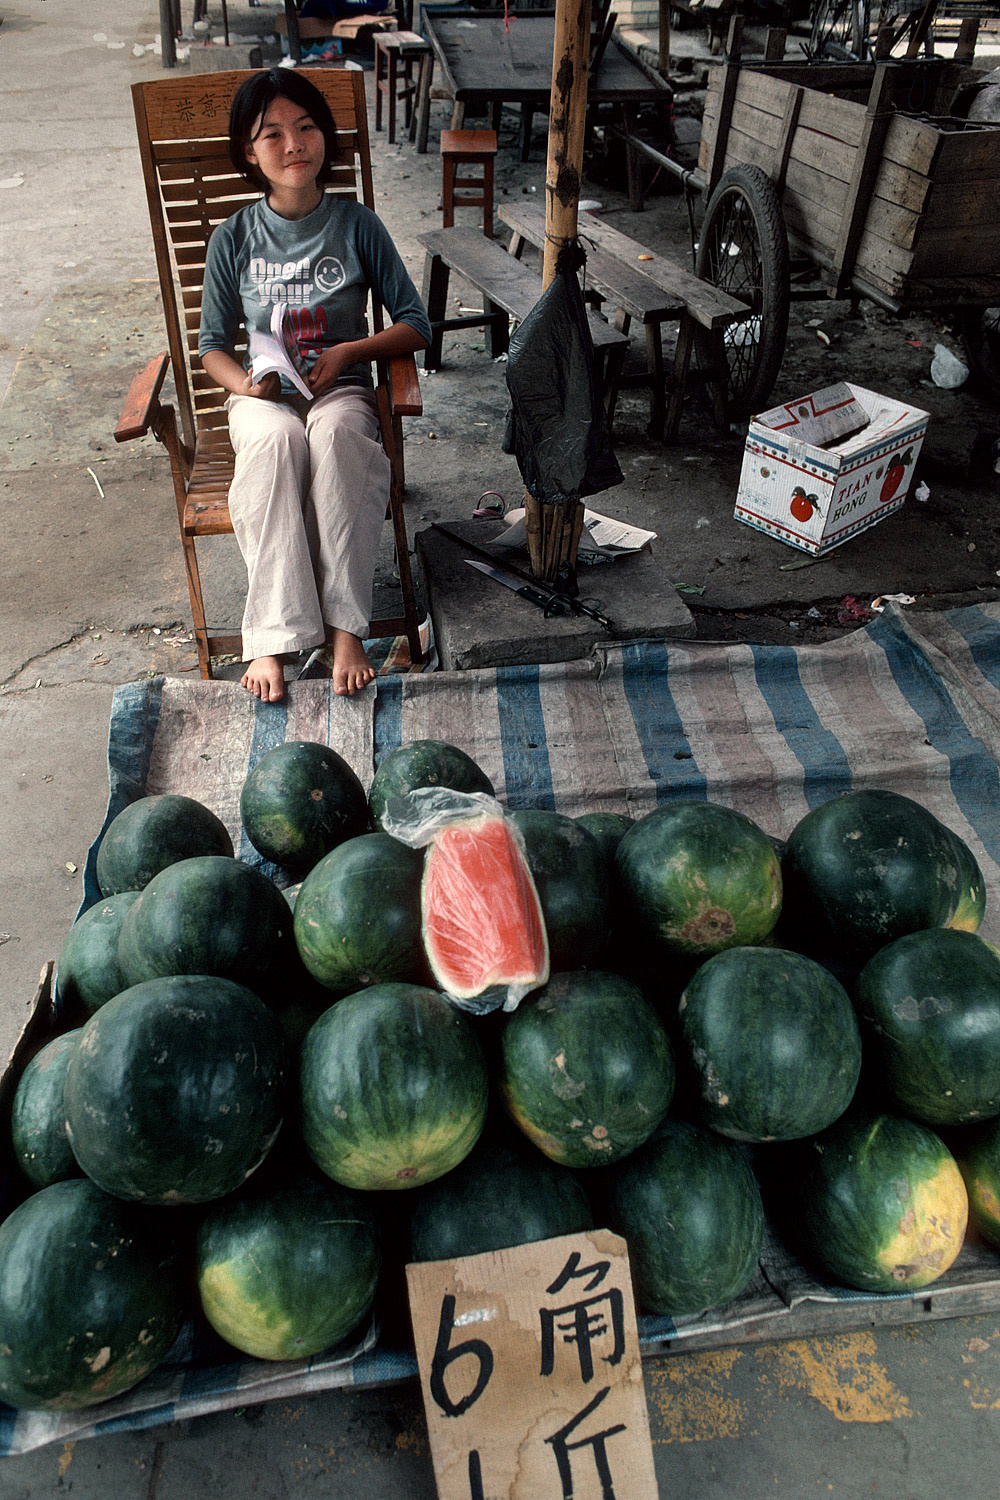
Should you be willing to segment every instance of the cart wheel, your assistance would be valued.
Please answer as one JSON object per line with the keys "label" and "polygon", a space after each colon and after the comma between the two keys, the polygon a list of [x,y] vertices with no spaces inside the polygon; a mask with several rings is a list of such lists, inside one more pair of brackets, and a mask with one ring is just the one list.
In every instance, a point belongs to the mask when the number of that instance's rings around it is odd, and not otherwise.
{"label": "cart wheel", "polygon": [[970,369],[994,400],[1000,402],[1000,306],[965,310],[962,321],[962,335],[969,361]]}
{"label": "cart wheel", "polygon": [[[779,200],[769,179],[759,167],[741,164],[724,172],[709,200],[702,226],[695,274],[750,306],[750,315],[742,322],[732,324],[721,336],[727,373],[726,396],[729,419],[743,420],[764,407],[779,374],[786,340],[790,300],[788,243]],[[719,335],[698,330],[699,361],[703,366],[712,364],[717,356]]]}

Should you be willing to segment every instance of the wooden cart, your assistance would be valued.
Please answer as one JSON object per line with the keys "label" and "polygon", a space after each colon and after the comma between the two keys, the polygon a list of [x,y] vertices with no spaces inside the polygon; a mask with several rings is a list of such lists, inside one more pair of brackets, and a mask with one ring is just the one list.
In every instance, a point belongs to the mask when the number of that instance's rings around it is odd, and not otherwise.
{"label": "wooden cart", "polygon": [[[969,62],[933,58],[826,64],[792,63],[770,57],[748,65],[739,59],[739,23],[734,21],[726,63],[713,71],[706,100],[697,172],[673,171],[708,196],[696,258],[697,274],[748,302],[751,316],[725,334],[731,414],[741,418],[765,406],[782,363],[790,297],[866,297],[894,313],[933,308],[957,309],[974,371],[1000,389],[1000,125],[966,117],[984,70]],[[814,284],[791,289],[791,265],[796,258],[811,267]]]}

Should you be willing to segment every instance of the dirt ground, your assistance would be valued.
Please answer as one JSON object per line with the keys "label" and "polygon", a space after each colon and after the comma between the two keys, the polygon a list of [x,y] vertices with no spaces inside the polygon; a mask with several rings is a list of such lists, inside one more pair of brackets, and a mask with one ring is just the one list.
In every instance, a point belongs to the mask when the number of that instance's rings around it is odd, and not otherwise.
{"label": "dirt ground", "polygon": [[[816,563],[803,554],[732,521],[732,507],[745,438],[745,423],[725,433],[712,426],[706,398],[689,397],[676,449],[649,442],[646,392],[623,389],[616,415],[613,445],[628,479],[624,487],[594,498],[593,506],[655,528],[667,548],[664,561],[675,584],[688,584],[683,595],[703,638],[779,641],[829,638],[870,618],[870,600],[882,593],[913,593],[925,607],[994,596],[1000,582],[1000,410],[993,395],[970,379],[960,390],[942,390],[930,378],[930,364],[938,343],[962,357],[959,321],[955,313],[917,311],[896,318],[868,300],[829,300],[820,287],[810,300],[792,300],[784,361],[770,400],[776,405],[844,379],[919,406],[930,414],[928,430],[905,508]],[[581,196],[601,204],[596,212],[621,231],[689,267],[705,203],[695,194],[689,204],[677,181],[650,164],[643,168],[647,192],[641,214],[631,210],[625,191],[625,165],[620,146],[598,134],[586,158]],[[504,112],[498,168],[498,199],[544,192],[544,137],[536,123],[530,162],[521,164],[516,153],[517,117]],[[694,164],[702,93],[679,95],[678,148]],[[480,334],[453,336],[449,358],[454,369],[483,346]],[[627,369],[638,370],[644,355],[641,333],[633,339]],[[653,462],[635,492],[631,478],[643,455]],[[686,523],[683,515],[689,492],[699,514]],[[809,266],[793,262],[793,275],[808,278]],[[914,497],[922,483],[930,493],[922,503]],[[580,234],[586,238],[586,214],[580,214]]]}

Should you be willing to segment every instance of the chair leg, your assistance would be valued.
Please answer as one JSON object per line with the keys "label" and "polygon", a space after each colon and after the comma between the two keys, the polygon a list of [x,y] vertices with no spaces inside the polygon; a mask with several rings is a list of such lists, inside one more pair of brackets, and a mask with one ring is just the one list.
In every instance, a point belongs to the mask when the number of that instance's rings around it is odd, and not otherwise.
{"label": "chair leg", "polygon": [[182,546],[189,592],[196,648],[201,678],[212,679],[211,658],[208,645],[208,633],[203,602],[199,571],[193,538],[182,533]]}
{"label": "chair leg", "polygon": [[391,471],[389,505],[393,528],[395,553],[403,605],[405,632],[409,647],[411,664],[418,665],[424,660],[420,639],[419,626],[404,513],[402,491],[399,475],[401,471],[395,441],[395,420],[390,413],[388,391],[381,385],[377,392],[377,402],[383,446],[390,457]]}
{"label": "chair leg", "polygon": [[208,642],[208,632],[194,538],[184,531],[184,518],[187,476],[177,427],[176,412],[172,406],[161,406],[156,436],[166,449],[170,462],[175,502],[187,582],[199,669],[202,677],[209,680],[212,676],[211,658]]}

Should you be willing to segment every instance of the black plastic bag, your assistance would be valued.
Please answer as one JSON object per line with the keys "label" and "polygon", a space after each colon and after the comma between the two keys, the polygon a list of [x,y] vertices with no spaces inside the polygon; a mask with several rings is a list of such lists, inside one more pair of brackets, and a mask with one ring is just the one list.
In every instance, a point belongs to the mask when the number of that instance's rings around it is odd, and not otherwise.
{"label": "black plastic bag", "polygon": [[505,375],[512,403],[502,449],[515,455],[527,490],[539,503],[566,503],[601,491],[622,482],[624,477],[613,452],[606,415],[594,373],[594,354],[586,310],[576,273],[586,258],[577,241],[561,250],[552,282],[511,337]]}

